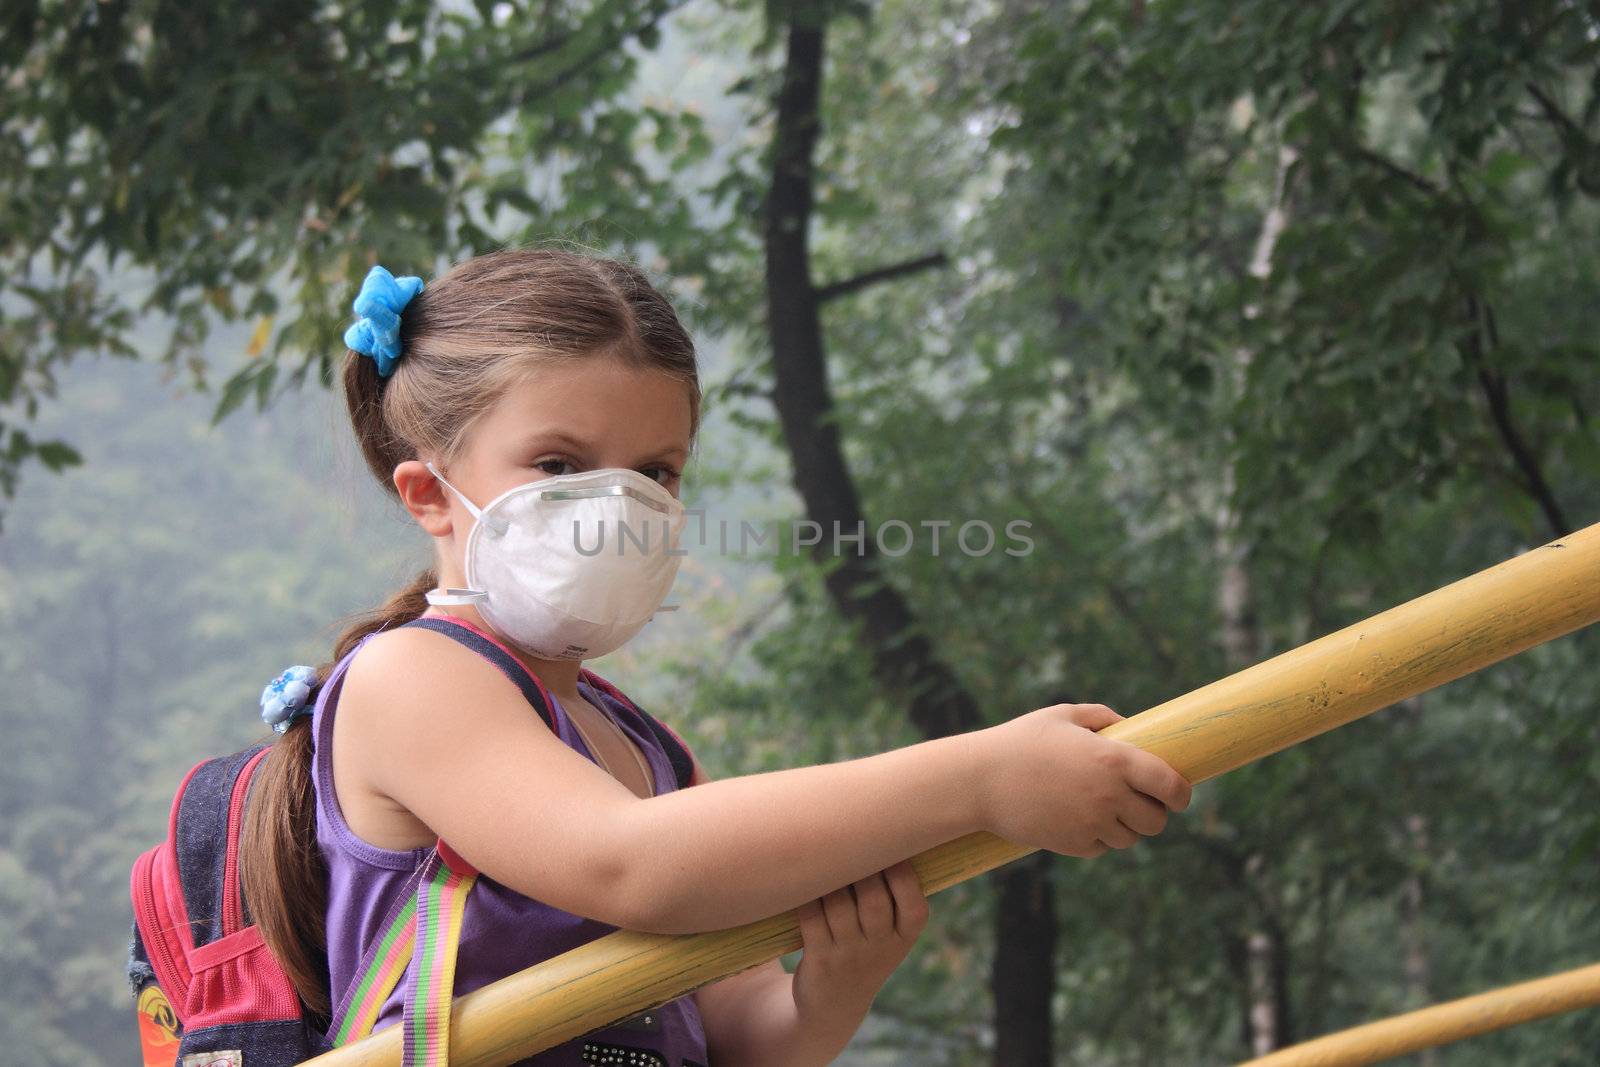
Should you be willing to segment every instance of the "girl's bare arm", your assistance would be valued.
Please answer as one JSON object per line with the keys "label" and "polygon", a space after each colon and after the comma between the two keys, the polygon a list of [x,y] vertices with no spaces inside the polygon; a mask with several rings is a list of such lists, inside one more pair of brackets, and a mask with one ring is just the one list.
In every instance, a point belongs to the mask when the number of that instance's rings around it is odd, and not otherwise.
{"label": "girl's bare arm", "polygon": [[508,680],[474,653],[439,635],[413,628],[379,635],[354,660],[343,682],[335,733],[340,789],[369,788],[403,806],[487,875],[535,899],[625,928],[675,934],[725,928],[791,909],[926,849],[980,827],[975,794],[982,767],[974,734],[952,737],[845,762],[713,781],[643,800],[553,735]]}
{"label": "girl's bare arm", "polygon": [[650,798],[627,811],[621,831],[640,861],[630,867],[622,891],[650,904],[650,929],[662,933],[692,933],[735,926],[789,910],[923,851],[981,828],[978,782],[983,763],[976,734],[967,734],[925,742],[853,760],[716,780]]}
{"label": "girl's bare arm", "polygon": [[349,668],[336,722],[334,753],[339,785],[408,811],[489,876],[535,899],[624,928],[664,933],[691,933],[734,926],[789,910],[975,829],[1064,855],[1092,857],[1162,831],[1170,812],[1190,802],[1190,785],[1159,757],[1095,732],[1121,718],[1103,705],[1053,705],[985,729],[844,762],[724,779],[643,800],[553,735],[509,680],[471,651],[428,630],[401,629],[375,637]]}

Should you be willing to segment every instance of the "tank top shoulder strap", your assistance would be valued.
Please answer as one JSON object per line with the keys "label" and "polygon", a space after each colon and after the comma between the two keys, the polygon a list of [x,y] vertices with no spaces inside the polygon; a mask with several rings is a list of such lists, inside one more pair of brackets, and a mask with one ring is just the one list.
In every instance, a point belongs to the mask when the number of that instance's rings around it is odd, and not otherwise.
{"label": "tank top shoulder strap", "polygon": [[585,667],[581,675],[586,682],[610,696],[644,723],[665,753],[672,767],[679,789],[687,788],[691,783],[693,772],[693,759],[687,746],[678,735],[667,726],[648,713],[612,683]]}
{"label": "tank top shoulder strap", "polygon": [[497,642],[463,620],[442,616],[423,616],[403,624],[399,628],[421,628],[431,630],[454,640],[488,660],[519,688],[523,695],[553,732],[559,732],[551,710],[551,701],[541,682]]}

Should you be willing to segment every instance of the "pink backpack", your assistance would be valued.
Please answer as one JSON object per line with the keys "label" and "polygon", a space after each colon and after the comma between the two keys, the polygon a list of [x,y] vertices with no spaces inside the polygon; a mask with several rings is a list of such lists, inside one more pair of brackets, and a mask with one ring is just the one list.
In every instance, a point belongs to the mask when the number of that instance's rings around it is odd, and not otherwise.
{"label": "pink backpack", "polygon": [[[128,963],[146,1067],[289,1067],[368,1033],[370,1019],[351,1025],[357,990],[337,990],[335,1020],[311,1014],[250,920],[238,873],[239,835],[252,777],[272,743],[260,742],[233,754],[201,760],[181,781],[171,806],[166,840],[137,857],[130,880],[134,919]],[[390,958],[389,989],[400,976],[398,970],[427,952],[454,960],[456,946],[439,925],[416,925],[417,901],[428,891],[469,893],[479,872],[440,840],[414,895],[369,945],[359,975],[382,956]],[[466,626],[429,616],[403,624],[441,632],[485,657],[512,680],[553,731],[555,727],[543,687],[503,649]],[[693,760],[678,736],[598,676],[590,679],[637,712],[667,752],[680,788],[689,786]],[[426,1012],[430,1029],[448,1033],[449,996],[406,1004],[406,1023]],[[442,1051],[415,1045],[406,1024],[405,1065],[443,1061]]]}

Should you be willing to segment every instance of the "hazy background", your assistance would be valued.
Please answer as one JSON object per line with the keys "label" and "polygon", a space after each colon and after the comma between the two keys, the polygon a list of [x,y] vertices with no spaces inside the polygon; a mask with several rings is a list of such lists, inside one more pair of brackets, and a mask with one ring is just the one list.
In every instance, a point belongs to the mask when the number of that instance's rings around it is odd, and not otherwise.
{"label": "hazy background", "polygon": [[[684,606],[595,667],[680,732],[716,777],[861,756],[1071,698],[1134,712],[1600,519],[1596,308],[1600,306],[1600,21],[1570,3],[1337,4],[1064,2],[325,4],[275,6],[0,5],[0,488],[0,885],[0,1046],[15,1064],[131,1063],[137,1036],[124,974],[130,862],[162,836],[172,791],[193,762],[260,739],[259,689],[288,664],[323,663],[346,617],[376,604],[428,560],[426,540],[359,462],[338,394],[323,386],[358,282],[371,262],[427,277],[474,251],[556,238],[639,259],[674,297],[701,346],[708,416],[684,496],[728,521],[838,517],[821,495],[797,492],[794,443],[838,426],[841,464],[866,519],[1030,521],[1031,556],[909,553],[831,579],[811,560],[692,551],[672,599]],[[934,897],[933,921],[842,1063],[1151,1065],[1229,1062],[1347,1025],[1600,959],[1600,643],[1585,631],[1210,783],[1162,838],[1090,863],[1038,855]],[[1589,1010],[1413,1058],[1430,1065],[1594,1064],[1600,1016]],[[812,294],[771,270],[783,212],[801,220]],[[916,671],[957,714],[941,719],[884,664],[912,636]],[[827,377],[829,409],[799,411],[789,376],[810,367]],[[810,67],[801,43],[822,42],[820,102],[780,94]],[[794,201],[775,160],[801,159],[815,200]],[[820,320],[821,344],[772,324]],[[821,125],[814,153],[791,154],[811,119]]]}

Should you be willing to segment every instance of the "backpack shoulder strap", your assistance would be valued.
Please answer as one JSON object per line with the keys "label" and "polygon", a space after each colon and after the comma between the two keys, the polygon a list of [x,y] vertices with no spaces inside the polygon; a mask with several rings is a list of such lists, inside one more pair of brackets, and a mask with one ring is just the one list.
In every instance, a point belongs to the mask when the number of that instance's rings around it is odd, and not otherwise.
{"label": "backpack shoulder strap", "polygon": [[192,773],[182,791],[171,840],[189,917],[194,925],[194,946],[205,945],[239,929],[242,924],[237,887],[238,834],[245,790],[270,744],[261,741],[229,755],[205,760]]}
{"label": "backpack shoulder strap", "polygon": [[462,621],[451,618],[430,616],[415,619],[403,624],[400,628],[414,627],[428,629],[453,639],[491,662],[514,683],[554,733],[557,729],[551,710],[547,692],[537,678],[497,643],[482,635],[477,629]]}
{"label": "backpack shoulder strap", "polygon": [[245,760],[239,767],[230,788],[226,822],[226,839],[223,869],[222,905],[220,916],[220,936],[226,936],[239,930],[250,923],[239,872],[240,843],[245,805],[256,777],[255,773],[269,753],[273,742],[261,742],[244,750]]}
{"label": "backpack shoulder strap", "polygon": [[130,893],[135,919],[135,945],[155,980],[167,992],[175,1013],[184,1010],[195,965],[190,962],[196,951],[241,927],[242,913],[237,887],[238,821],[251,774],[269,747],[265,741],[230,755],[202,760],[188,771],[177,790],[169,813],[167,838],[138,857],[130,874]]}

